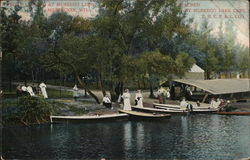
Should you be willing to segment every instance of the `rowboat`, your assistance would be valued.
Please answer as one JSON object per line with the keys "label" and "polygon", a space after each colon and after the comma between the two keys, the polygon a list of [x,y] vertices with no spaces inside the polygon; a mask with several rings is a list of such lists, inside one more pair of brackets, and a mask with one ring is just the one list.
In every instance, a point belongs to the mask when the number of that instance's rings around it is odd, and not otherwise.
{"label": "rowboat", "polygon": [[164,114],[148,113],[140,112],[136,111],[124,110],[120,109],[119,112],[124,113],[129,115],[129,118],[136,119],[162,119],[169,118],[172,116],[169,114]]}
{"label": "rowboat", "polygon": [[95,115],[91,115],[77,116],[50,116],[50,120],[52,124],[54,122],[73,121],[89,121],[89,122],[93,121],[93,122],[98,121],[113,120],[117,120],[126,119],[128,118],[128,114],[124,113],[120,114],[116,113],[117,114],[113,114],[97,115],[99,114]]}
{"label": "rowboat", "polygon": [[132,110],[136,111],[140,111],[148,113],[155,113],[170,114],[187,114],[188,112],[189,111],[178,110],[172,109],[174,110],[170,110],[163,108],[164,109],[158,108],[142,107],[140,107],[132,106]]}
{"label": "rowboat", "polygon": [[250,112],[215,112],[215,114],[224,115],[250,115]]}
{"label": "rowboat", "polygon": [[[167,104],[161,104],[155,103],[152,105],[156,108],[163,109],[169,110],[167,111],[180,112],[187,111],[186,107],[185,109],[183,109],[179,106],[181,105]],[[208,103],[207,105],[206,103],[206,106],[197,106],[196,104],[192,103],[191,103],[193,106],[193,108],[191,112],[196,113],[207,113],[216,112],[219,110],[216,108],[210,108]]]}

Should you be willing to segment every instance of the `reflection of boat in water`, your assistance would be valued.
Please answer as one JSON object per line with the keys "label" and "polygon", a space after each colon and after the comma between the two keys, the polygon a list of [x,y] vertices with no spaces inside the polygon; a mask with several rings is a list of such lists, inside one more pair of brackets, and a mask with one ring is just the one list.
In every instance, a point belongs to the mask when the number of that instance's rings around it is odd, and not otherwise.
{"label": "reflection of boat in water", "polygon": [[139,111],[149,113],[155,113],[170,114],[186,114],[189,112],[187,111],[180,110],[176,109],[172,109],[170,110],[163,108],[164,109],[158,108],[142,107],[140,107],[132,106],[132,110],[137,111]]}
{"label": "reflection of boat in water", "polygon": [[[201,106],[196,106],[198,105],[194,103],[196,102],[191,102],[192,108],[191,112],[198,113],[206,113],[217,112],[218,110],[218,108],[211,108],[210,109],[209,104],[202,103]],[[164,109],[168,111],[177,112],[177,113],[187,111],[187,109],[186,108],[182,109],[180,105],[168,104],[161,104],[155,103],[153,104],[155,108]]]}
{"label": "reflection of boat in water", "polygon": [[124,113],[129,115],[129,118],[138,119],[162,119],[169,118],[172,116],[169,114],[163,114],[147,113],[135,111],[123,110],[120,109],[119,112]]}
{"label": "reflection of boat in water", "polygon": [[72,121],[99,121],[110,120],[114,120],[127,119],[128,118],[128,114],[112,114],[100,115],[96,114],[98,115],[93,115],[77,116],[50,116],[51,122],[55,122]]}
{"label": "reflection of boat in water", "polygon": [[215,112],[215,114],[226,115],[250,115],[250,112]]}

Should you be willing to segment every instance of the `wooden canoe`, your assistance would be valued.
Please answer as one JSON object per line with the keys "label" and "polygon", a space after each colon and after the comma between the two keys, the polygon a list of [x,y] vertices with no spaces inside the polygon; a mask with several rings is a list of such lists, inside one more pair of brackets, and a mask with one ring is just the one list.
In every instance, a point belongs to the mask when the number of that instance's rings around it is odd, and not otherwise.
{"label": "wooden canoe", "polygon": [[55,122],[70,121],[97,121],[114,120],[126,119],[128,118],[128,114],[122,113],[124,114],[120,114],[116,113],[117,114],[113,114],[97,115],[93,115],[77,116],[50,116],[51,123]]}
{"label": "wooden canoe", "polygon": [[250,112],[214,112],[215,114],[226,115],[250,115]]}
{"label": "wooden canoe", "polygon": [[173,114],[188,114],[189,112],[189,111],[176,108],[168,108],[164,106],[160,106],[159,104],[159,106],[154,104],[154,108],[159,109],[165,110],[168,112],[166,113]]}
{"label": "wooden canoe", "polygon": [[[174,110],[167,110],[164,108],[165,109],[158,108],[142,107],[140,107],[132,106],[132,110],[142,112],[150,113],[154,113],[169,114],[176,114],[176,111]],[[185,111],[183,113],[182,109],[181,111],[177,111],[177,113],[182,114],[186,114],[189,112]]]}
{"label": "wooden canoe", "polygon": [[120,108],[119,112],[124,113],[129,115],[129,117],[135,119],[133,118],[138,119],[160,119],[169,118],[172,116],[169,114],[158,114],[148,113],[135,111],[121,110]]}
{"label": "wooden canoe", "polygon": [[[155,108],[163,109],[167,109],[166,110],[179,113],[184,112],[186,111],[187,113],[186,108],[185,110],[181,109],[179,105],[165,104],[159,104],[155,103],[153,104]],[[214,108],[204,107],[193,107],[193,109],[192,113],[208,113],[217,112],[218,110]]]}

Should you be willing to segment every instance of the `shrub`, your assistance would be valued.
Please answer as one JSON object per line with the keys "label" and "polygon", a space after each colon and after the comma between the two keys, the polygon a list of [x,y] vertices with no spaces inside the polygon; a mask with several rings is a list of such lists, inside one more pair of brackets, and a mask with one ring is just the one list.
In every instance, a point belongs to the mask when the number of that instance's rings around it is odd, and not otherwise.
{"label": "shrub", "polygon": [[19,111],[18,116],[22,123],[26,124],[27,126],[28,124],[41,123],[48,122],[52,111],[52,105],[47,102],[41,97],[34,97],[28,96],[18,97],[18,109]]}

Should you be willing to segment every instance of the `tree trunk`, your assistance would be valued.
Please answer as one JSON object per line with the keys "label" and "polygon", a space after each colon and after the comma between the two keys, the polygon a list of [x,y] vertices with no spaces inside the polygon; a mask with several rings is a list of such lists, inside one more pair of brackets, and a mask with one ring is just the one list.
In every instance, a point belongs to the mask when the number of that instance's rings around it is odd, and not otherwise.
{"label": "tree trunk", "polygon": [[35,78],[33,70],[31,72],[32,78],[32,82],[34,82]]}
{"label": "tree trunk", "polygon": [[116,102],[116,101],[118,97],[116,96],[116,92],[113,85],[113,82],[111,82],[110,87],[110,92],[111,100],[112,102]]}
{"label": "tree trunk", "polygon": [[115,93],[114,97],[115,101],[118,99],[119,95],[122,95],[123,93],[123,82],[119,82],[116,86],[115,88],[115,92],[113,93]]}
{"label": "tree trunk", "polygon": [[218,78],[221,79],[221,73],[219,71],[218,76]]}
{"label": "tree trunk", "polygon": [[242,78],[245,78],[245,72],[242,72]]}
{"label": "tree trunk", "polygon": [[121,82],[120,93],[121,94],[123,94],[124,88],[124,84],[125,83]]}
{"label": "tree trunk", "polygon": [[145,78],[143,78],[143,86],[145,90],[146,87]]}
{"label": "tree trunk", "polygon": [[76,77],[79,83],[87,92],[87,94],[88,92],[90,96],[94,98],[97,103],[100,104],[100,102],[97,96],[87,88],[86,84],[81,80],[78,74],[76,74]]}
{"label": "tree trunk", "polygon": [[153,86],[151,80],[149,80],[150,92],[149,98],[155,98],[154,94],[153,93]]}
{"label": "tree trunk", "polygon": [[105,87],[104,89],[102,77],[101,73],[99,73],[98,78],[98,85],[102,92],[103,96],[107,95],[106,94]]}
{"label": "tree trunk", "polygon": [[210,74],[208,70],[206,72],[206,80],[210,79]]}
{"label": "tree trunk", "polygon": [[142,88],[140,86],[140,80],[138,80],[137,83],[138,89]]}

